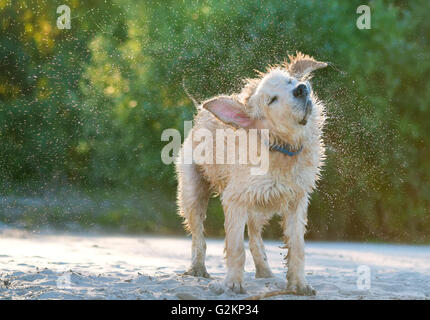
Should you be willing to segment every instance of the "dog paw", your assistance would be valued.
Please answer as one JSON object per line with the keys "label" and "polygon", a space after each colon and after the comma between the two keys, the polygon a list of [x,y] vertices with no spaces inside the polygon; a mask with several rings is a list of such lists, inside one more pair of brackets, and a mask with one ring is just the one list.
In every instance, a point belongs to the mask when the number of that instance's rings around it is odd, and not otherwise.
{"label": "dog paw", "polygon": [[243,286],[242,282],[224,280],[224,281],[215,280],[211,282],[210,282],[208,286],[210,291],[215,294],[218,295],[225,293],[228,295],[237,294],[243,294],[247,293]]}
{"label": "dog paw", "polygon": [[224,286],[226,290],[237,294],[245,294],[246,292],[246,290],[244,289],[242,281],[237,280],[233,280],[229,279],[231,280],[225,280],[224,282]]}
{"label": "dog paw", "polygon": [[257,269],[255,274],[255,278],[273,278],[274,276],[274,275],[270,269],[266,269],[262,270]]}
{"label": "dog paw", "polygon": [[305,286],[297,288],[297,294],[300,295],[308,296],[312,296],[316,295],[317,291],[309,285],[305,285]]}
{"label": "dog paw", "polygon": [[192,276],[197,277],[211,278],[204,265],[200,266],[193,266],[182,275],[188,275]]}
{"label": "dog paw", "polygon": [[311,285],[304,284],[302,285],[288,286],[287,288],[288,290],[292,290],[296,292],[296,295],[305,296],[312,296],[316,295],[317,291],[310,286]]}

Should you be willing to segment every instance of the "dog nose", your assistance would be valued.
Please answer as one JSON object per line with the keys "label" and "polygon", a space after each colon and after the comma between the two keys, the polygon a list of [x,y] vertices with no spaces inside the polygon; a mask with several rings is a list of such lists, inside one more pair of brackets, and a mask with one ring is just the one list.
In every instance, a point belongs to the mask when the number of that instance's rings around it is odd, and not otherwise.
{"label": "dog nose", "polygon": [[304,97],[308,95],[308,90],[306,85],[304,84],[299,84],[293,91],[294,98],[295,97]]}

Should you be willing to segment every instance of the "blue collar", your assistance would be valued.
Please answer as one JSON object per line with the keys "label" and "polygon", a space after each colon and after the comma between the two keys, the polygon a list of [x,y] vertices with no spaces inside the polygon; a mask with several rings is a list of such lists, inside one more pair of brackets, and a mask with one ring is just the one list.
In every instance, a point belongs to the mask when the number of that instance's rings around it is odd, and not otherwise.
{"label": "blue collar", "polygon": [[270,144],[269,146],[269,150],[272,151],[277,151],[289,156],[292,157],[298,154],[302,151],[303,147],[302,145],[298,150],[294,151],[291,145],[287,143],[286,143],[282,145],[274,144]]}

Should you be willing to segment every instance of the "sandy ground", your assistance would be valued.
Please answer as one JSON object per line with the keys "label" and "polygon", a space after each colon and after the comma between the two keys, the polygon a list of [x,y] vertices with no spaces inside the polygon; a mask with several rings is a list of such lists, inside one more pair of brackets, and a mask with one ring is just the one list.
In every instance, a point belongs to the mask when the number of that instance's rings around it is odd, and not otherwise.
{"label": "sandy ground", "polygon": [[[271,279],[255,279],[252,260],[248,247],[245,278],[247,294],[219,293],[218,286],[225,274],[222,240],[208,240],[207,268],[213,279],[196,278],[181,275],[189,265],[191,242],[189,238],[139,237],[80,234],[56,234],[52,233],[36,234],[10,229],[1,229],[0,234],[0,299],[242,299],[248,296],[285,288],[285,271],[282,261],[284,249],[279,248],[282,242],[266,241],[269,262],[277,278]],[[271,299],[430,299],[430,246],[391,245],[383,244],[308,242],[306,250],[306,270],[308,281],[318,292],[315,297],[278,296]],[[361,264],[370,268],[370,290],[357,286],[358,275],[357,269]]]}

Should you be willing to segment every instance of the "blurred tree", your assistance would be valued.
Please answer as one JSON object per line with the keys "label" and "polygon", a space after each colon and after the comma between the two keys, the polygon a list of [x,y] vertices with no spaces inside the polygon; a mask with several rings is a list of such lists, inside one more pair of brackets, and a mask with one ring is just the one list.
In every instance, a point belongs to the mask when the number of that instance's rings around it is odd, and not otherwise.
{"label": "blurred tree", "polygon": [[[428,182],[430,178],[428,121],[430,96],[429,79],[430,70],[429,45],[430,25],[424,14],[430,9],[429,1],[392,1],[376,0],[371,2],[372,30],[359,30],[356,25],[358,1],[268,1],[263,4],[258,0],[186,1],[62,1],[72,7],[72,29],[59,31],[55,26],[57,1],[11,1],[0,0],[1,29],[0,40],[0,178],[6,191],[18,183],[59,180],[91,190],[115,189],[138,190],[166,195],[173,203],[175,182],[173,168],[160,162],[161,132],[166,128],[183,128],[183,120],[191,120],[194,108],[182,89],[182,81],[199,101],[214,95],[240,90],[242,78],[255,76],[254,70],[264,70],[268,64],[276,63],[298,50],[332,63],[332,67],[319,71],[314,80],[315,91],[326,104],[329,118],[325,133],[328,156],[322,180],[310,206],[309,237],[317,239],[363,239],[428,241],[430,195]],[[208,217],[208,233],[218,235],[222,230],[222,214],[219,205],[212,203]],[[173,227],[174,212],[165,213],[165,224]],[[270,236],[279,231],[273,225],[266,230]]]}

